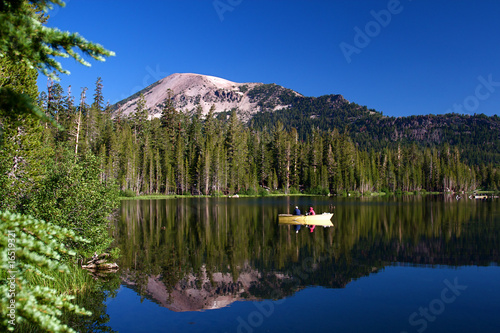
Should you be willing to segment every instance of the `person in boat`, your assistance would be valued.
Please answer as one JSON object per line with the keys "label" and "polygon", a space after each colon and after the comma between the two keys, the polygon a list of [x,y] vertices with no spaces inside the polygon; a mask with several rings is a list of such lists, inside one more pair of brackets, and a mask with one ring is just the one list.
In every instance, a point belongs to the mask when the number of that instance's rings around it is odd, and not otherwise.
{"label": "person in boat", "polygon": [[[299,206],[295,206],[295,208],[293,214],[294,215],[301,215],[301,212],[299,208],[297,207]],[[294,226],[294,230],[295,230],[297,234],[301,228],[302,227],[298,224]]]}
{"label": "person in boat", "polygon": [[[310,207],[308,214],[309,215],[316,215],[314,210],[313,207]],[[308,226],[308,227],[311,233],[313,232],[316,226],[317,225],[312,225]]]}

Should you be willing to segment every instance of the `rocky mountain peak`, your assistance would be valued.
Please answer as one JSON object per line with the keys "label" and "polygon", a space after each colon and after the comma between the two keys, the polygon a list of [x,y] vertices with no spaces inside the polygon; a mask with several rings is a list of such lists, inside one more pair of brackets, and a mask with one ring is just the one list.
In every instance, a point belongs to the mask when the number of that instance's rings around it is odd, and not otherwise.
{"label": "rocky mountain peak", "polygon": [[[215,105],[215,113],[220,112],[229,111],[236,108],[243,119],[248,119],[255,113],[272,105],[272,109],[282,109],[287,105],[280,105],[278,96],[272,96],[266,95],[267,100],[271,99],[274,103],[267,103],[265,107],[262,102],[262,98],[255,93],[255,88],[267,86],[262,83],[237,83],[221,78],[212,76],[190,73],[177,73],[166,77],[149,86],[136,94],[116,104],[116,108],[124,117],[134,113],[141,93],[145,95],[146,105],[152,118],[161,116],[161,109],[165,99],[170,95],[177,110],[187,112],[194,110],[199,104],[203,110],[202,114],[207,114],[212,106]],[[270,85],[284,91],[292,91],[276,85]],[[300,96],[300,94],[293,92],[295,94]]]}

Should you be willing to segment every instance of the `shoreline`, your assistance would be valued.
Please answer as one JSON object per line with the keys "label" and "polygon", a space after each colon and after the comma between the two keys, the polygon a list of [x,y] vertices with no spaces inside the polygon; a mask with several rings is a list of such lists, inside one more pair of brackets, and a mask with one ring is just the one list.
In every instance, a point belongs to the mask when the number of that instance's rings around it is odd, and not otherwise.
{"label": "shoreline", "polygon": [[351,197],[366,197],[399,196],[430,195],[461,195],[465,196],[481,194],[484,195],[498,195],[498,191],[480,191],[458,192],[439,192],[416,191],[412,192],[367,192],[363,193],[355,192],[349,192],[342,194],[331,194],[327,195],[298,193],[299,194],[271,193],[264,195],[248,195],[242,194],[212,196],[214,195],[194,195],[188,194],[184,195],[170,194],[154,194],[140,195],[131,197],[125,196],[118,196],[118,200],[122,201],[127,200],[145,200],[168,199],[191,198],[244,198],[267,197],[301,196],[306,197],[314,196],[337,197],[342,197],[346,198]]}

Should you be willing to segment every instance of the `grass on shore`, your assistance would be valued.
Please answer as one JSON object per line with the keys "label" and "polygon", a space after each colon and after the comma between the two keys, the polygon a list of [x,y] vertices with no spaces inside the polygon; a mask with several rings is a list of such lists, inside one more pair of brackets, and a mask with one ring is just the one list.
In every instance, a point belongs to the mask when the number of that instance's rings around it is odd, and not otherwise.
{"label": "grass on shore", "polygon": [[[54,279],[49,279],[32,271],[27,271],[23,272],[23,276],[30,284],[44,287],[48,287],[64,294],[70,294],[74,295],[91,289],[94,284],[94,281],[87,271],[76,265],[70,263],[67,265],[69,272],[67,273],[55,272],[45,268],[40,269],[41,272],[53,278]],[[5,279],[7,278],[7,271],[2,269],[0,272],[0,278]]]}
{"label": "grass on shore", "polygon": [[[188,195],[190,194],[182,195],[169,195],[155,194],[153,195],[146,195],[130,196],[132,197],[126,196],[120,196],[118,200],[145,200],[164,199],[187,198],[228,198],[237,197],[234,195]],[[317,196],[317,194],[296,194],[274,193],[270,193],[265,195],[253,195],[239,194],[236,196],[242,198],[247,197],[268,197],[291,196]]]}
{"label": "grass on shore", "polygon": [[[193,195],[187,194],[183,195],[169,194],[170,195],[162,194],[138,195],[128,193],[119,197],[119,200],[147,200],[164,199],[187,198],[209,198],[218,197],[223,198],[240,197],[244,198],[249,197],[268,197],[291,196],[318,196],[326,194],[310,193],[284,193],[280,191],[274,191],[272,192],[251,194],[225,195],[220,194],[218,195]],[[398,191],[392,192],[386,191],[372,192],[368,191],[363,193],[356,191],[344,192],[336,194],[331,194],[328,196],[349,197],[386,196],[413,195],[429,195],[452,194],[461,194],[463,193],[447,192],[440,192],[434,191],[430,192],[423,190],[421,191]],[[495,191],[488,191],[478,190],[476,191],[469,191],[464,193],[468,195],[475,194],[484,194],[491,195],[499,193]]]}

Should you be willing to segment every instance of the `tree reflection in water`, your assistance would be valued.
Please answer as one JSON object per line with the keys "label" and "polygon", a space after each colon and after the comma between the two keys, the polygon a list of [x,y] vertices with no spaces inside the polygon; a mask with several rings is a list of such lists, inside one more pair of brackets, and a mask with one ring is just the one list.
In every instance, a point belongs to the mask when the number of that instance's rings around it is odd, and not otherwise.
{"label": "tree reflection in water", "polygon": [[[157,200],[123,201],[120,217],[116,222],[115,236],[122,255],[120,262],[122,281],[140,294],[174,311],[193,311],[224,307],[237,300],[282,299],[310,285],[342,289],[352,280],[374,273],[388,265],[403,263],[413,265],[483,265],[498,264],[499,235],[500,227],[493,219],[498,213],[496,202],[483,202],[472,200],[453,200],[449,197],[422,197],[376,198],[343,200],[323,197],[241,198],[192,198]],[[318,213],[335,209],[334,228],[318,228],[315,233],[303,232],[296,234],[291,227],[277,225],[278,213],[289,213],[295,206],[306,207],[313,205]]]}

